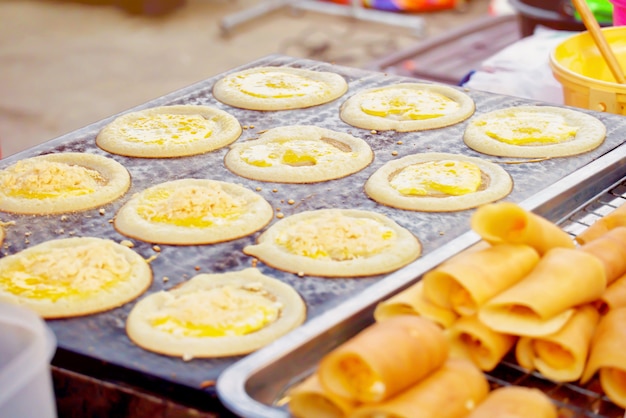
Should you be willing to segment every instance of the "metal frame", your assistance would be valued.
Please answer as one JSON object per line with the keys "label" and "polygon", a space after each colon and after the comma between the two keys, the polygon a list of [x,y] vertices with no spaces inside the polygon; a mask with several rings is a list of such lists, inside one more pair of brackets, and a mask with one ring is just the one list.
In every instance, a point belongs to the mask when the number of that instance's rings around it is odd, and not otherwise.
{"label": "metal frame", "polygon": [[351,0],[351,5],[344,5],[316,0],[262,0],[259,4],[236,13],[224,17],[220,22],[220,28],[223,35],[230,35],[231,31],[242,24],[288,6],[297,10],[305,10],[339,16],[349,17],[354,19],[402,27],[410,29],[415,36],[420,37],[425,36],[425,26],[424,19],[418,16],[364,8],[359,0]]}

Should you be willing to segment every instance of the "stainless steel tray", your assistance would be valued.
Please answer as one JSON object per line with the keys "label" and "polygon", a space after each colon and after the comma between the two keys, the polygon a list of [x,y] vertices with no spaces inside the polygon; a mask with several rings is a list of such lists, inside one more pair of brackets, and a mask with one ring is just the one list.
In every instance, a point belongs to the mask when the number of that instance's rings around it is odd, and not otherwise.
{"label": "stainless steel tray", "polygon": [[[313,319],[303,326],[271,345],[234,364],[223,372],[217,383],[218,396],[228,409],[244,417],[282,418],[290,416],[283,402],[286,390],[311,373],[325,354],[374,322],[372,314],[376,304],[421,279],[423,274],[453,255],[479,241],[479,237],[472,231],[468,231],[430,253],[407,268],[397,271],[341,305]],[[596,220],[626,202],[626,145],[622,145],[518,204],[557,223],[574,237]],[[551,397],[567,417],[622,418],[625,412],[603,396],[596,380],[583,387],[574,384],[559,384],[549,381],[536,372],[530,373],[517,365],[513,359],[508,358],[497,368],[487,375],[492,387],[515,384],[540,388]]]}
{"label": "stainless steel tray", "polygon": [[[102,208],[64,216],[27,216],[2,213],[0,219],[5,222],[15,221],[15,225],[6,228],[7,236],[0,253],[5,256],[46,240],[71,236],[96,236],[119,241],[126,238],[116,232],[109,221],[132,194],[159,182],[187,177],[208,178],[239,183],[252,189],[261,188],[260,194],[287,216],[300,211],[331,207],[356,207],[384,213],[417,235],[424,245],[423,258],[392,275],[358,279],[327,279],[287,274],[259,264],[263,272],[291,284],[304,298],[308,309],[307,324],[299,331],[277,342],[227,373],[221,385],[248,387],[232,394],[263,400],[268,405],[278,387],[316,361],[319,356],[369,322],[367,311],[375,301],[407,285],[427,269],[471,243],[475,237],[467,235],[470,211],[451,213],[419,213],[384,207],[367,198],[362,189],[365,180],[380,166],[391,159],[422,151],[444,151],[479,156],[464,145],[461,138],[467,122],[436,130],[408,133],[383,132],[375,133],[349,126],[339,119],[339,108],[345,99],[359,90],[414,79],[276,55],[260,59],[231,71],[258,66],[286,66],[336,72],[346,78],[350,88],[345,96],[325,105],[292,111],[263,112],[232,108],[217,101],[211,94],[213,84],[223,73],[130,110],[170,104],[199,104],[213,106],[231,112],[245,127],[239,142],[255,137],[260,130],[291,124],[313,124],[359,136],[370,143],[375,153],[375,161],[364,170],[346,178],[317,184],[297,185],[258,182],[239,178],[222,165],[226,149],[192,157],[163,159],[128,158],[109,154],[95,146],[95,135],[116,116],[108,118],[0,161],[0,169],[22,158],[54,152],[73,151],[106,155],[127,166],[132,178],[131,190],[122,198]],[[117,309],[85,317],[47,321],[59,340],[56,360],[72,370],[85,361],[81,371],[88,373],[114,373],[114,379],[143,386],[157,393],[178,391],[204,404],[217,395],[210,382],[218,379],[227,368],[242,360],[244,356],[186,361],[145,351],[131,343],[125,332],[125,320],[132,306],[132,302]],[[580,156],[542,161],[538,163],[504,165],[516,184],[507,200],[535,205],[533,196],[564,192],[563,181],[573,176],[582,184],[587,175],[581,170],[621,145],[626,137],[626,118],[617,115],[596,114],[609,128],[606,140],[598,149]],[[254,242],[258,233],[229,243],[200,246],[162,246],[158,258],[151,263],[155,279],[148,293],[173,287],[196,274],[237,270],[251,265],[252,259],[241,252],[243,247]],[[478,91],[466,91],[476,102],[477,114],[509,106],[534,103],[527,100]],[[281,360],[281,379],[264,381],[251,364],[269,366],[268,360],[284,357],[298,359],[299,364]],[[155,255],[151,243],[136,241],[135,250],[146,258]],[[311,351],[303,358],[288,353],[307,340]],[[234,406],[240,399],[223,390],[224,401]],[[323,339],[312,338],[317,334],[325,334]],[[290,198],[299,204],[286,204]]]}

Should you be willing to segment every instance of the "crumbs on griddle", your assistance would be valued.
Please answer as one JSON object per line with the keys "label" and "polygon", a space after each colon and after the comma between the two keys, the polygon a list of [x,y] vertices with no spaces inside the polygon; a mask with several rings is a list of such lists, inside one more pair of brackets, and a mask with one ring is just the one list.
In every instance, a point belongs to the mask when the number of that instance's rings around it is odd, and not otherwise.
{"label": "crumbs on griddle", "polygon": [[200,388],[203,389],[204,389],[215,386],[216,385],[216,381],[214,380],[206,380],[200,383]]}
{"label": "crumbs on griddle", "polygon": [[134,247],[134,243],[129,240],[124,240],[120,241],[120,244],[129,248],[133,248]]}

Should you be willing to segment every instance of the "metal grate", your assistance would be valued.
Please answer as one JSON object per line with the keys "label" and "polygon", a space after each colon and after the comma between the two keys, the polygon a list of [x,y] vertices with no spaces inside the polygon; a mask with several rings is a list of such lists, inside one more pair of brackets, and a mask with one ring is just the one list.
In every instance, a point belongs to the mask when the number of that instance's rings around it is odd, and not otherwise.
{"label": "metal grate", "polygon": [[616,405],[604,395],[600,386],[599,381],[596,377],[584,386],[574,383],[557,383],[547,379],[536,371],[530,372],[515,363],[514,359],[508,357],[486,376],[493,390],[498,387],[512,385],[530,387],[539,389],[551,398],[558,408],[559,418],[624,418],[624,410]]}

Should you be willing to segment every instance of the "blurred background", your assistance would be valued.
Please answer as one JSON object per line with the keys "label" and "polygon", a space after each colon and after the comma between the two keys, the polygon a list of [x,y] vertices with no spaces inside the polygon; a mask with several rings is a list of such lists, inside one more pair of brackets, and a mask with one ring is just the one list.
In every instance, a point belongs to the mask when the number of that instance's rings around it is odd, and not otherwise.
{"label": "blurred background", "polygon": [[[371,61],[427,40],[488,14],[490,0],[473,0],[459,2],[452,8],[411,14],[417,23],[394,24],[394,18],[408,17],[392,12],[379,12],[390,19],[391,23],[377,23],[329,13],[288,7],[289,2],[280,0],[0,0],[0,140],[3,156],[10,155],[199,81],[268,55],[277,53],[363,68]],[[275,8],[255,18],[235,24],[241,15],[260,7]]]}
{"label": "blurred background", "polygon": [[[456,84],[486,58],[523,37],[531,35],[538,24],[561,30],[584,30],[583,24],[573,19],[571,0],[365,0],[352,4],[350,0],[0,0],[0,144],[3,156],[8,156],[197,82],[272,54],[281,54],[354,67],[401,74]],[[587,0],[590,5],[610,5],[609,0]]]}

